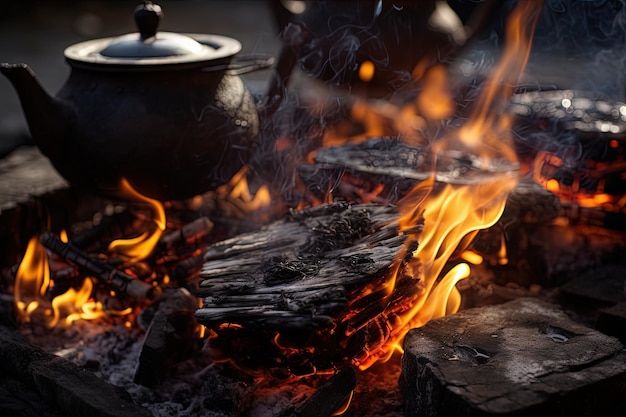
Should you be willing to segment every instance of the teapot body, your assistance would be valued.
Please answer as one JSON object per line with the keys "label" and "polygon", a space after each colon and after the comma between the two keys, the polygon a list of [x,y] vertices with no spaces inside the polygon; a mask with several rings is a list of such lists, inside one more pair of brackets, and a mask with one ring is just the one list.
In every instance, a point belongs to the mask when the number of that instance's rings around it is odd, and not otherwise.
{"label": "teapot body", "polygon": [[226,182],[245,164],[258,132],[258,117],[254,101],[239,77],[222,71],[204,70],[200,68],[134,72],[98,71],[73,67],[69,77],[57,94],[58,99],[71,104],[75,109],[75,118],[64,140],[48,145],[56,148],[47,152],[46,146],[40,146],[45,154],[55,156],[50,158],[55,167],[72,185],[109,196],[118,196],[121,178],[125,178],[138,191],[144,195],[160,200],[184,199],[211,190]]}

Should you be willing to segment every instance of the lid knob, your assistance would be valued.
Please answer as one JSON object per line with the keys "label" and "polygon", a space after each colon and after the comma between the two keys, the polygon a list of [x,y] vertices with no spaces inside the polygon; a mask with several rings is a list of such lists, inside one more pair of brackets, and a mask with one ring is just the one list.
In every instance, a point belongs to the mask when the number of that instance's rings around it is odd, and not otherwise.
{"label": "lid knob", "polygon": [[152,3],[151,1],[144,1],[142,5],[137,6],[134,13],[135,21],[139,31],[142,40],[148,39],[156,35],[158,26],[163,17],[163,13],[160,6]]}

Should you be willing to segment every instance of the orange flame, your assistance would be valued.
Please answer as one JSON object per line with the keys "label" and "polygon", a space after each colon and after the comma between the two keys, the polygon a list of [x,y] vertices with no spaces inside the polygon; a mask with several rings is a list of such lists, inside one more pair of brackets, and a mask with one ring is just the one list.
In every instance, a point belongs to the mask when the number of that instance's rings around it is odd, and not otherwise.
{"label": "orange flame", "polygon": [[133,263],[147,258],[153,251],[166,227],[166,218],[163,205],[158,201],[144,196],[137,192],[126,179],[123,179],[121,185],[122,192],[126,193],[131,199],[146,203],[153,209],[154,213],[153,220],[156,225],[156,229],[151,232],[147,231],[134,238],[122,239],[115,240],[109,244],[108,250],[118,254],[126,258]]}
{"label": "orange flame", "polygon": [[33,237],[29,241],[25,255],[17,270],[14,288],[14,297],[19,321],[29,322],[31,314],[40,307],[40,303],[45,302],[45,295],[50,283],[50,273],[48,259],[45,248],[39,244],[37,237]]}
{"label": "orange flame", "polygon": [[[392,295],[400,272],[419,277],[420,294],[407,311],[395,315],[390,311],[389,317],[394,317],[389,324],[393,329],[382,347],[368,357],[355,359],[355,364],[361,369],[366,369],[382,357],[397,349],[399,342],[411,328],[422,326],[430,320],[456,312],[461,304],[461,296],[455,284],[470,275],[470,267],[465,263],[458,264],[442,277],[440,275],[453,252],[467,240],[467,236],[494,225],[502,215],[508,194],[517,182],[518,168],[517,159],[510,136],[511,118],[505,112],[506,106],[520,75],[525,67],[530,51],[532,36],[539,15],[541,0],[519,2],[509,18],[507,29],[507,43],[500,62],[478,100],[471,118],[461,129],[433,144],[432,149],[439,161],[456,153],[473,155],[478,162],[472,166],[479,171],[479,175],[462,185],[437,183],[435,173],[410,191],[400,203],[400,215],[399,222],[401,230],[412,237],[394,263],[391,276],[386,288],[388,296]],[[418,99],[417,106],[427,118],[447,117],[451,112],[443,75],[433,68],[429,75],[436,83],[424,90],[429,95]],[[404,265],[409,245],[415,241],[420,242],[408,266]],[[432,113],[423,112],[429,101],[439,103]],[[415,226],[423,218],[423,227],[418,233]]]}
{"label": "orange flame", "polygon": [[247,168],[244,167],[232,177],[228,184],[221,186],[217,191],[219,195],[226,196],[235,199],[241,200],[244,204],[246,210],[253,211],[270,206],[271,202],[271,195],[267,185],[263,185],[259,188],[254,196],[250,193],[248,182],[246,178]]}
{"label": "orange flame", "polygon": [[449,85],[445,68],[439,65],[433,67],[425,74],[424,87],[417,99],[418,108],[421,114],[428,118],[433,120],[446,118],[452,115],[454,111],[455,105],[449,90]]}
{"label": "orange flame", "polygon": [[475,151],[487,161],[498,153],[508,161],[516,161],[517,157],[509,141],[502,138],[502,132],[508,132],[511,125],[511,116],[503,112],[527,63],[530,53],[533,33],[541,11],[542,0],[519,1],[508,18],[506,30],[506,44],[499,64],[489,79],[467,124],[462,127],[457,138],[466,146]]}
{"label": "orange flame", "polygon": [[14,288],[14,298],[19,322],[35,322],[51,328],[63,321],[67,325],[78,319],[92,320],[104,316],[104,310],[102,304],[91,299],[93,284],[89,277],[84,280],[79,290],[71,289],[49,301],[45,296],[52,283],[50,277],[49,261],[46,250],[39,242],[38,237],[32,237],[29,242],[23,259],[18,268]]}

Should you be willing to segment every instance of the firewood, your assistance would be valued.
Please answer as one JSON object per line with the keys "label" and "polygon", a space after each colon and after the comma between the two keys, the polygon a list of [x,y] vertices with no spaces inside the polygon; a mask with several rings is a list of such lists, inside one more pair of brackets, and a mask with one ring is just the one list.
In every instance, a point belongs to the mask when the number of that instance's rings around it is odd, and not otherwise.
{"label": "firewood", "polygon": [[433,162],[426,147],[417,147],[408,145],[397,139],[384,137],[374,138],[358,143],[351,143],[340,146],[320,148],[316,153],[312,164],[303,164],[298,167],[298,171],[308,190],[322,200],[330,190],[336,196],[352,199],[350,194],[355,187],[357,192],[363,194],[379,188],[378,195],[383,201],[394,202],[416,184],[430,177],[433,169]]}
{"label": "firewood", "polygon": [[212,231],[213,227],[213,223],[208,218],[203,216],[198,218],[191,222],[185,225],[180,229],[166,234],[159,240],[159,247],[163,247],[165,249],[170,249],[177,245],[192,245],[200,240]]}
{"label": "firewood", "polygon": [[[479,163],[468,156],[460,154],[447,157],[436,166],[427,147],[409,145],[397,139],[384,137],[334,147],[328,147],[318,150],[312,164],[304,164],[299,167],[299,172],[308,189],[322,200],[329,191],[333,191],[333,196],[347,198],[356,197],[350,193],[356,192],[360,193],[359,198],[376,190],[378,200],[389,203],[395,203],[409,190],[434,173],[438,181],[449,183],[470,183],[476,175],[480,175]],[[502,217],[504,222],[519,221],[530,223],[546,223],[559,215],[560,205],[559,198],[535,182],[524,179],[510,193],[505,211]]]}
{"label": "firewood", "polygon": [[103,215],[98,223],[83,231],[76,235],[71,237],[70,241],[74,247],[90,252],[97,251],[106,248],[113,240],[121,238],[134,231],[134,223],[136,219],[133,215],[130,210],[124,210],[108,215]]}
{"label": "firewood", "polygon": [[69,263],[83,270],[98,281],[114,290],[121,296],[129,296],[141,301],[153,298],[158,294],[158,289],[155,287],[120,271],[109,265],[98,261],[86,253],[70,244],[66,244],[52,233],[43,233],[40,237],[40,242],[51,251],[62,258]]}
{"label": "firewood", "polygon": [[[206,351],[215,358],[227,354],[244,369],[269,369],[279,375],[306,373],[312,367],[331,369],[340,361],[356,361],[382,346],[393,333],[385,323],[396,315],[395,297],[370,297],[369,293],[383,292],[392,266],[404,251],[408,236],[398,233],[397,210],[391,206],[333,203],[293,213],[287,218],[269,225],[256,232],[248,233],[214,244],[208,248],[200,277],[201,281],[198,295],[203,297],[203,307],[196,311],[197,320],[217,335],[208,339]],[[402,275],[396,284],[399,296],[411,300],[414,292],[419,294],[418,277]],[[406,308],[398,301],[398,309]]]}

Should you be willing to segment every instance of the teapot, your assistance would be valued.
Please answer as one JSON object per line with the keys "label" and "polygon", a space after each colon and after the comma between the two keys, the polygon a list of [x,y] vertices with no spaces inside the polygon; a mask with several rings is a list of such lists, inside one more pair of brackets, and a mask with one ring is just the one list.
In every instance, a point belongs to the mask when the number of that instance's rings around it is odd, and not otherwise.
{"label": "teapot", "polygon": [[68,46],[63,53],[71,69],[69,76],[55,96],[49,95],[39,83],[33,71],[25,64],[0,63],[0,71],[10,80],[18,94],[33,140],[62,176],[74,187],[109,197],[121,198],[120,182],[124,179],[141,194],[161,201],[185,199],[214,189],[230,180],[246,163],[259,132],[259,118],[255,102],[231,62],[241,48],[241,42],[228,37],[209,34],[181,34],[156,31],[164,13],[158,5],[145,1],[134,10],[138,32],[116,37],[91,40]]}

